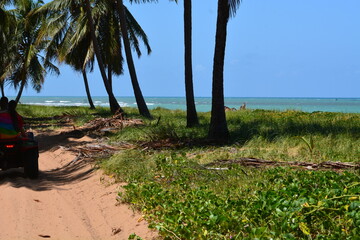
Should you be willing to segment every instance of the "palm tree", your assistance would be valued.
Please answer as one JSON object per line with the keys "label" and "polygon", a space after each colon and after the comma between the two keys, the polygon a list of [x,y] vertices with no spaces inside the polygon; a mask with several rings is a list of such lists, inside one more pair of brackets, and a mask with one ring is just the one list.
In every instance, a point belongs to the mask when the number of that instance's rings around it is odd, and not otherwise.
{"label": "palm tree", "polygon": [[[49,16],[55,14],[53,26],[48,25],[49,28],[43,31],[43,37],[53,39],[47,48],[48,55],[50,58],[58,55],[66,56],[68,43],[63,42],[72,39],[72,46],[75,47],[81,40],[85,34],[90,34],[91,43],[100,71],[105,89],[108,95],[110,108],[112,113],[121,113],[123,111],[116,99],[110,86],[108,78],[105,71],[105,67],[98,40],[97,38],[96,29],[93,16],[93,8],[89,0],[53,0],[37,10],[38,13],[44,13]],[[68,36],[73,32],[68,29],[72,28],[76,35],[72,36]],[[78,25],[69,26],[73,22]],[[61,21],[56,21],[58,17]],[[57,51],[66,51],[61,53]]]}
{"label": "palm tree", "polygon": [[89,0],[84,0],[84,6],[88,23],[90,29],[91,37],[95,54],[98,64],[99,69],[107,92],[109,96],[109,100],[110,108],[113,113],[119,112],[123,112],[113,93],[112,89],[107,76],[105,72],[105,68],[99,44],[96,35],[94,23],[92,15],[92,11]]}
{"label": "palm tree", "polygon": [[81,3],[74,1],[53,1],[36,10],[36,14],[40,14],[45,15],[48,20],[48,24],[42,30],[41,38],[51,39],[46,49],[46,59],[55,59],[61,63],[64,62],[71,66],[74,70],[82,73],[86,92],[89,104],[91,109],[95,108],[91,96],[86,71],[93,71],[94,55],[92,40],[90,30],[85,12],[82,10]]}
{"label": "palm tree", "polygon": [[114,0],[116,3],[117,10],[120,17],[120,21],[121,27],[122,37],[124,44],[125,53],[128,67],[134,92],[135,97],[139,111],[139,113],[143,116],[148,118],[152,118],[145,101],[141,91],[140,86],[138,81],[134,64],[131,51],[131,47],[128,34],[128,29],[127,24],[126,15],[123,3],[123,0]]}
{"label": "palm tree", "polygon": [[185,58],[185,87],[186,93],[187,115],[187,127],[193,127],[199,123],[195,105],[193,86],[192,62],[192,8],[192,4],[191,0],[184,0],[184,36]]}
{"label": "palm tree", "polygon": [[216,32],[215,46],[215,50],[213,62],[213,71],[212,94],[212,105],[210,126],[208,136],[211,139],[219,141],[226,141],[229,137],[229,133],[227,125],[224,104],[224,90],[223,83],[224,81],[223,76],[225,53],[226,42],[227,28],[227,24],[230,16],[235,14],[237,9],[240,4],[241,0],[218,0],[218,10]]}
{"label": "palm tree", "polygon": [[[84,17],[84,12],[75,6],[71,14],[66,11],[62,12],[56,11],[52,11],[51,5],[44,5],[43,7],[37,10],[37,14],[45,14],[48,21],[47,26],[42,29],[42,37],[51,39],[46,49],[46,58],[59,61],[60,63],[64,62],[73,68],[74,70],[82,73],[86,94],[91,109],[95,109],[90,92],[87,76],[87,71],[93,71],[94,61],[94,54],[92,46],[92,42],[90,32]],[[69,19],[73,19],[70,22]]]}
{"label": "palm tree", "polygon": [[96,20],[99,41],[100,45],[104,58],[104,62],[108,72],[108,78],[111,89],[113,86],[112,82],[113,82],[112,78],[113,74],[117,75],[123,74],[123,63],[124,61],[121,50],[122,48],[120,36],[121,36],[118,15],[117,15],[113,1],[109,1],[105,0],[103,4],[103,8],[98,10],[99,13]]}
{"label": "palm tree", "polygon": [[14,15],[16,19],[15,34],[14,32],[13,41],[16,45],[16,53],[12,49],[13,56],[10,61],[11,74],[9,78],[14,86],[15,87],[20,87],[15,101],[19,101],[21,97],[24,87],[31,84],[34,89],[39,92],[40,91],[46,75],[49,71],[59,74],[58,68],[45,58],[41,54],[47,44],[47,40],[37,41],[41,26],[45,20],[42,16],[34,15],[31,12],[42,4],[41,0],[35,2],[31,0],[23,0],[21,1],[15,1]]}
{"label": "palm tree", "polygon": [[87,74],[87,70],[91,71],[93,70],[94,56],[93,52],[91,51],[92,49],[90,46],[86,47],[84,47],[91,44],[91,39],[87,38],[83,38],[76,48],[72,48],[70,52],[65,56],[65,62],[69,65],[73,67],[75,71],[78,71],[82,73],[85,89],[87,97],[90,107],[90,109],[95,109],[95,106],[92,100],[92,99],[88,82]]}
{"label": "palm tree", "polygon": [[[192,127],[199,124],[199,122],[196,110],[194,95],[193,83],[192,60],[192,0],[184,0],[184,49],[185,81],[185,88],[186,100],[187,122],[187,127]],[[177,0],[172,0],[175,1],[177,4]]]}
{"label": "palm tree", "polygon": [[[7,35],[8,37],[8,33],[11,29],[10,26],[11,16],[7,10],[5,8],[5,2],[1,1],[0,2],[0,42],[1,46],[5,46]],[[4,56],[0,56],[0,58],[2,57]]]}
{"label": "palm tree", "polygon": [[[49,11],[48,15],[53,18],[55,23],[59,19],[66,19],[58,17],[59,13],[63,16],[71,12],[71,16],[67,22],[71,22],[71,27],[69,23],[65,28],[58,25],[67,25],[60,20],[60,24],[48,24],[56,27],[49,28],[48,31],[53,32],[50,37],[54,43],[47,49],[51,56],[59,56],[63,62],[65,56],[80,46],[81,49],[87,49],[87,54],[86,59],[89,60],[91,52],[94,56],[95,45],[92,41],[92,33],[88,19],[88,11],[84,12],[76,4],[83,4],[74,0],[65,1],[61,0],[54,0],[39,10],[44,12]],[[98,44],[101,54],[100,56],[104,67],[104,73],[107,68],[107,76],[108,90],[112,91],[112,74],[119,75],[123,73],[123,58],[121,52],[121,27],[119,23],[119,15],[116,10],[114,1],[104,0],[97,0],[91,10],[91,14]],[[146,47],[149,54],[151,50],[146,35],[129,11],[124,7],[126,14],[126,19],[128,26],[129,41],[131,42],[131,46],[135,49],[139,57],[141,54],[138,37],[142,40]],[[91,42],[83,41],[83,39],[91,39]],[[76,53],[73,57],[80,57]],[[68,4],[63,3],[68,2]]]}
{"label": "palm tree", "polygon": [[5,94],[4,89],[5,81],[9,75],[10,59],[12,55],[11,47],[16,45],[10,43],[13,41],[13,35],[15,32],[13,26],[16,25],[16,21],[15,17],[11,11],[6,10],[5,6],[11,2],[8,0],[1,0],[0,3],[0,47],[1,45],[0,52],[0,82],[1,94],[4,98]]}

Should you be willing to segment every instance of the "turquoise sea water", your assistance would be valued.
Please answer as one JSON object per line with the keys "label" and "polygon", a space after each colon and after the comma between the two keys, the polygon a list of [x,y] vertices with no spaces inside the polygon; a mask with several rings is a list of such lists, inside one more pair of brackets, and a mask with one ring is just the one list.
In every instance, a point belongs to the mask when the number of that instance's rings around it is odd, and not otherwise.
{"label": "turquoise sea water", "polygon": [[[307,112],[321,111],[330,112],[360,113],[360,98],[247,98],[229,97],[225,99],[225,105],[229,107],[238,109],[241,105],[245,103],[248,109],[255,109],[278,110],[284,111],[287,110],[299,110]],[[60,106],[88,106],[88,102],[86,97],[52,96],[47,97],[27,96],[23,96],[21,99],[21,103],[26,104]],[[177,109],[186,110],[186,101],[184,97],[146,97],[145,100],[150,110],[151,109],[158,107],[170,109]],[[211,110],[211,98],[207,97],[198,97],[195,99],[197,111],[202,112],[206,112]],[[136,100],[132,97],[118,97],[118,101],[122,107],[136,107]],[[98,106],[109,106],[108,99],[107,97],[93,97],[94,104]]]}

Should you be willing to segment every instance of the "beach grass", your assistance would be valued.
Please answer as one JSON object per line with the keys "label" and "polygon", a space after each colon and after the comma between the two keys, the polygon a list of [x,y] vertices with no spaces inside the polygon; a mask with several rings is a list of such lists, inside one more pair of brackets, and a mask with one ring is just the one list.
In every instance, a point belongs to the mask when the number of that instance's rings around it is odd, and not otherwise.
{"label": "beach grass", "polygon": [[[185,112],[158,108],[151,111],[154,120],[143,119],[144,124],[123,129],[108,136],[109,142],[115,144],[130,143],[133,148],[120,151],[109,158],[99,160],[99,166],[119,181],[128,182],[119,195],[122,201],[130,204],[141,212],[153,228],[157,229],[164,239],[356,239],[360,234],[360,170],[310,170],[299,167],[247,167],[236,164],[218,165],[219,160],[236,160],[242,158],[252,158],[280,162],[303,162],[320,163],[330,161],[360,163],[360,114],[330,113],[324,112],[308,113],[297,111],[278,111],[250,110],[227,112],[228,125],[231,137],[228,143],[220,145],[215,144],[206,140],[210,113],[199,113],[200,125],[193,128],[186,128]],[[42,108],[32,111],[32,107],[18,110],[29,117],[50,116],[66,114],[72,115],[81,124],[91,118],[109,116],[105,109],[91,110],[84,108]],[[128,118],[141,118],[136,109],[126,108]]]}
{"label": "beach grass", "polygon": [[30,127],[39,123],[47,124],[55,128],[61,128],[62,126],[61,122],[68,117],[70,117],[73,124],[77,126],[80,126],[89,121],[97,117],[110,117],[111,115],[108,108],[104,107],[98,107],[96,110],[87,108],[89,107],[67,106],[46,106],[34,105],[18,104],[17,110],[21,116],[22,115],[25,120],[25,127]]}
{"label": "beach grass", "polygon": [[[209,119],[209,113],[199,113],[200,125],[194,128],[186,128],[185,111],[173,111],[162,109],[156,109],[151,112],[156,119],[152,121],[146,121],[145,125],[141,127],[128,128],[118,133],[112,138],[114,141],[123,140],[131,142],[153,142],[166,140],[183,144],[183,149],[194,154],[203,163],[222,158],[250,157],[278,161],[309,161],[313,162],[332,161],[353,162],[359,160],[360,152],[360,114],[328,113],[308,113],[296,111],[288,111],[284,112],[276,111],[252,110],[229,112],[227,114],[228,122],[231,138],[228,144],[221,146],[213,146],[206,141]],[[208,154],[204,149],[211,149]],[[309,142],[313,143],[309,149]]]}

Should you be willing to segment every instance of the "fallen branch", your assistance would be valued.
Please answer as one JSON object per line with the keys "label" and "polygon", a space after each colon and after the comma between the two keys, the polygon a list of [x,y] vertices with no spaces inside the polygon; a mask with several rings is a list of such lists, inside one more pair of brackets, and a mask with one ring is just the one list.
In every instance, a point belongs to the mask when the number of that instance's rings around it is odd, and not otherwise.
{"label": "fallen branch", "polygon": [[236,164],[244,166],[260,167],[261,166],[292,166],[303,167],[307,169],[360,169],[360,163],[337,162],[333,162],[329,161],[320,163],[298,162],[282,162],[284,161],[279,162],[253,158],[240,158],[238,159],[220,160],[210,163],[203,165],[206,167],[218,166]]}

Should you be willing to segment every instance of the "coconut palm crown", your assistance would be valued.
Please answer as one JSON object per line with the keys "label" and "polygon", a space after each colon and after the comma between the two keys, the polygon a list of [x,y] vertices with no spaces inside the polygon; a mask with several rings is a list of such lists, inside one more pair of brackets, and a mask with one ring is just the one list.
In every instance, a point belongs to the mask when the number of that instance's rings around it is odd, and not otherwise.
{"label": "coconut palm crown", "polygon": [[43,1],[21,0],[11,2],[15,8],[9,11],[15,19],[11,38],[8,38],[6,42],[9,53],[8,65],[6,78],[15,88],[19,87],[19,91],[15,101],[20,100],[24,87],[30,84],[36,91],[40,91],[48,72],[59,74],[58,68],[42,55],[42,51],[47,44],[47,40],[38,41],[38,36],[42,25],[45,24],[46,19],[41,16],[32,14],[34,10],[43,4]]}

